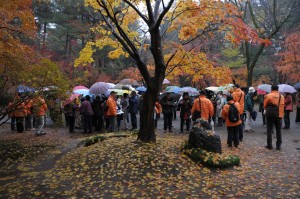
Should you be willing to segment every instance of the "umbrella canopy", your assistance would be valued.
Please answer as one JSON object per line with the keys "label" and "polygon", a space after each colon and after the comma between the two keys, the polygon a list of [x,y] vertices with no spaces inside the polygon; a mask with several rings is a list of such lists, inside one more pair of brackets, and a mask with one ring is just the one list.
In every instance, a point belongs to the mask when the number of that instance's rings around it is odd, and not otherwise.
{"label": "umbrella canopy", "polygon": [[180,89],[179,94],[184,94],[182,93],[186,92],[190,95],[188,96],[198,96],[199,94],[198,90],[196,88],[190,87],[184,87]]}
{"label": "umbrella canopy", "polygon": [[207,87],[206,90],[208,90],[212,91],[216,93],[220,91],[221,91],[219,87],[211,86],[209,87]]}
{"label": "umbrella canopy", "polygon": [[181,89],[181,87],[175,86],[169,86],[167,87],[166,87],[165,91],[168,92],[173,92],[178,94]]}
{"label": "umbrella canopy", "polygon": [[141,87],[138,87],[134,90],[141,92],[146,92],[147,88],[143,86],[139,86]]}
{"label": "umbrella canopy", "polygon": [[89,90],[87,89],[76,89],[78,90],[74,90],[73,93],[74,94],[84,95],[85,96],[90,94]]}
{"label": "umbrella canopy", "polygon": [[267,84],[263,84],[258,86],[258,90],[264,91],[268,93],[272,92],[271,91],[271,85]]}
{"label": "umbrella canopy", "polygon": [[116,86],[116,84],[110,83],[106,83],[109,87],[110,89]]}
{"label": "umbrella canopy", "polygon": [[263,95],[268,93],[267,92],[263,90],[259,89],[257,89],[257,94]]}
{"label": "umbrella canopy", "polygon": [[233,89],[234,85],[235,84],[228,84],[224,86],[220,86],[219,89],[221,91],[231,91]]}
{"label": "umbrella canopy", "polygon": [[107,83],[103,82],[98,82],[94,84],[90,87],[90,90],[89,90],[91,94],[96,94],[94,95],[101,94],[105,94],[107,90],[108,90],[110,86]]}
{"label": "umbrella canopy", "polygon": [[299,89],[300,87],[300,82],[297,83],[292,86],[296,89]]}
{"label": "umbrella canopy", "polygon": [[135,89],[130,85],[116,84],[118,85],[116,85],[111,89],[116,89],[125,90],[134,91]]}
{"label": "umbrella canopy", "polygon": [[88,88],[84,86],[75,86],[73,89],[73,91],[80,89],[83,89],[88,90]]}
{"label": "umbrella canopy", "polygon": [[162,84],[170,84],[170,81],[168,79],[164,79]]}
{"label": "umbrella canopy", "polygon": [[109,95],[111,91],[117,92],[116,93],[116,95],[122,96],[124,93],[130,94],[132,91],[128,90],[116,89],[108,89],[108,93],[107,94]]}
{"label": "umbrella canopy", "polygon": [[19,93],[34,92],[36,91],[36,89],[28,87],[29,86],[19,85],[17,88],[17,92]]}
{"label": "umbrella canopy", "polygon": [[286,84],[280,84],[279,86],[278,84],[279,90],[277,90],[281,93],[293,93],[297,92],[293,86]]}
{"label": "umbrella canopy", "polygon": [[124,79],[120,81],[119,84],[127,85],[138,86],[140,85],[136,80],[132,79]]}
{"label": "umbrella canopy", "polygon": [[171,98],[176,101],[178,101],[180,97],[180,94],[177,94],[173,92],[164,92],[166,93],[162,93],[159,97],[158,95],[159,100],[163,99],[167,94],[168,93],[172,94],[171,95]]}

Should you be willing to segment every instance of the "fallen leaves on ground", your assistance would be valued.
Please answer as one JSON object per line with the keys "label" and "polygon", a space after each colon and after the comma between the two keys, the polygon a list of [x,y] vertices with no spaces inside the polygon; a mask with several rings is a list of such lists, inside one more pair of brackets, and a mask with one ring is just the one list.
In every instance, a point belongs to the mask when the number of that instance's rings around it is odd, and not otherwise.
{"label": "fallen leaves on ground", "polygon": [[300,196],[299,177],[299,158],[295,155],[284,151],[271,151],[249,144],[241,144],[239,149],[229,149],[223,145],[223,153],[236,155],[241,158],[241,165],[232,169],[218,170],[212,170],[195,163],[186,156],[180,153],[180,147],[188,135],[158,134],[157,143],[150,143],[144,144],[135,141],[136,137],[113,137],[88,147],[75,148],[61,157],[51,169],[34,172],[36,166],[24,165],[22,170],[23,174],[15,178],[10,177],[7,181],[0,181],[0,194],[6,198],[20,198],[24,197],[33,198],[68,198],[72,197],[83,198],[199,198],[296,198]]}

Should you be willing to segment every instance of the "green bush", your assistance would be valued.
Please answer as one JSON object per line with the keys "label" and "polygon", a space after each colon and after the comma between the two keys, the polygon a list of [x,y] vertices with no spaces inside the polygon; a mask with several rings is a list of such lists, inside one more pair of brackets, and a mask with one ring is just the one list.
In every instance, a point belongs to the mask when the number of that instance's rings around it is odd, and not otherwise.
{"label": "green bush", "polygon": [[84,145],[85,147],[90,146],[98,142],[103,141],[108,138],[99,135],[97,136],[90,137],[84,140]]}
{"label": "green bush", "polygon": [[219,153],[208,152],[202,149],[198,148],[189,148],[191,147],[187,144],[184,144],[183,148],[182,149],[182,153],[186,155],[194,161],[202,164],[205,166],[215,168],[226,168],[235,166],[239,165],[240,161],[240,159],[238,156],[230,155],[219,154]]}

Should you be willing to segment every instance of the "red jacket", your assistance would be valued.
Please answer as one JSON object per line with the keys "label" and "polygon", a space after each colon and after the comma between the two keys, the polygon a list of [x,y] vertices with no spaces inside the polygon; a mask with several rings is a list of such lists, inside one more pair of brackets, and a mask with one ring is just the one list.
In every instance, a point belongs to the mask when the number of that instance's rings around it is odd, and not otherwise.
{"label": "red jacket", "polygon": [[292,97],[290,94],[286,96],[285,99],[285,110],[287,110],[292,111],[293,109]]}

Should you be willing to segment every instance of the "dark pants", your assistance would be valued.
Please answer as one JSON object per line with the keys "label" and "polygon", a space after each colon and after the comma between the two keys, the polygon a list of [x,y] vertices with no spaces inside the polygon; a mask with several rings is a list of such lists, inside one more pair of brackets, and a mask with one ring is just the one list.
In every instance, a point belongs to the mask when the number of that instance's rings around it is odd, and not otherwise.
{"label": "dark pants", "polygon": [[15,117],[11,117],[11,131],[15,131],[16,129],[16,118]]}
{"label": "dark pants", "polygon": [[173,117],[174,115],[174,120],[176,120],[176,115],[177,111],[175,109],[174,113]]}
{"label": "dark pants", "polygon": [[110,132],[114,132],[116,127],[116,116],[109,116],[109,126],[108,131]]}
{"label": "dark pants", "polygon": [[[123,114],[119,114],[118,116],[117,114],[117,129],[120,130],[121,122],[123,119]],[[125,122],[125,121],[124,120],[124,122]]]}
{"label": "dark pants", "polygon": [[264,114],[263,115],[264,109],[262,109],[262,115],[263,125],[266,125],[266,118]]}
{"label": "dark pants", "polygon": [[110,121],[109,117],[106,117],[105,119],[106,127],[105,125],[106,129],[107,131],[109,129]]}
{"label": "dark pants", "polygon": [[242,125],[237,125],[239,126],[235,126],[227,127],[228,136],[227,141],[228,146],[231,147],[232,147],[232,142],[233,142],[235,147],[238,147],[239,143],[239,127]]}
{"label": "dark pants", "polygon": [[290,126],[290,112],[292,111],[288,110],[285,110],[284,113],[284,120],[285,128],[288,128],[289,130]]}
{"label": "dark pants", "polygon": [[267,146],[271,148],[272,146],[272,140],[273,126],[275,125],[276,132],[276,136],[277,140],[276,143],[276,147],[280,147],[282,142],[281,128],[282,122],[282,118],[266,118],[267,120]]}
{"label": "dark pants", "polygon": [[300,107],[297,107],[296,117],[295,122],[300,122]]}
{"label": "dark pants", "polygon": [[24,117],[16,117],[16,126],[17,132],[22,133],[24,132]]}
{"label": "dark pants", "polygon": [[75,122],[75,116],[67,116],[67,118],[69,126],[69,132],[72,133],[74,132]]}
{"label": "dark pants", "polygon": [[239,134],[239,141],[241,141],[242,143],[243,139],[243,115],[240,115],[240,119],[242,120],[242,124],[241,125],[240,124],[238,128]]}
{"label": "dark pants", "polygon": [[137,120],[136,113],[134,113],[130,112],[130,114],[132,125],[132,129],[137,129]]}
{"label": "dark pants", "polygon": [[166,131],[168,128],[170,132],[172,128],[172,124],[173,114],[172,112],[169,113],[163,113],[164,117],[164,130]]}
{"label": "dark pants", "polygon": [[95,129],[95,131],[101,131],[103,126],[103,117],[102,116],[98,116],[94,115],[93,117]]}
{"label": "dark pants", "polygon": [[31,130],[33,127],[33,116],[31,115],[29,115],[25,117],[25,130]]}
{"label": "dark pants", "polygon": [[84,133],[88,133],[86,132],[92,133],[92,116],[88,115],[84,115]]}
{"label": "dark pants", "polygon": [[180,129],[181,132],[183,132],[183,127],[185,122],[187,131],[191,130],[190,129],[190,126],[191,122],[190,118],[186,119],[186,120],[183,118],[181,118]]}

